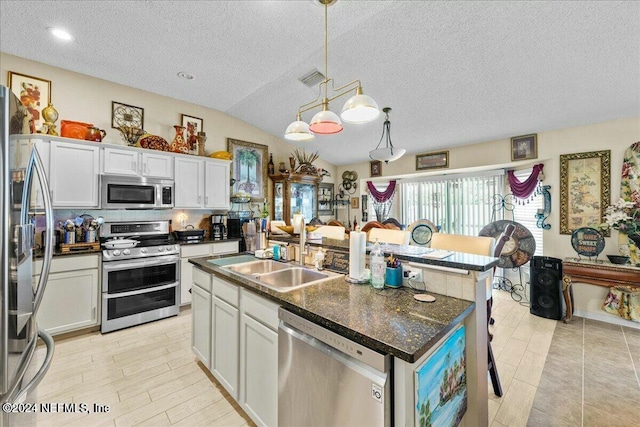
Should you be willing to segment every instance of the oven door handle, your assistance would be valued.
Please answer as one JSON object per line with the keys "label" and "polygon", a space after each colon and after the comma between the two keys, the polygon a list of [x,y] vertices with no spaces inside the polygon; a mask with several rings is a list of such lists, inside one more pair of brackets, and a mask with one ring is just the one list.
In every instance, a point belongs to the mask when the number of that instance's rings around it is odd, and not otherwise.
{"label": "oven door handle", "polygon": [[107,299],[117,298],[138,295],[151,292],[163,290],[178,286],[178,282],[156,287],[142,289],[133,291],[118,293],[111,294],[103,293],[103,297]]}
{"label": "oven door handle", "polygon": [[123,260],[115,265],[117,262],[108,262],[110,263],[103,262],[103,270],[108,271],[121,270],[125,270],[138,267],[142,267],[158,265],[166,264],[169,262],[175,262],[179,261],[179,255],[170,255],[172,256],[156,257],[150,260],[136,261]]}

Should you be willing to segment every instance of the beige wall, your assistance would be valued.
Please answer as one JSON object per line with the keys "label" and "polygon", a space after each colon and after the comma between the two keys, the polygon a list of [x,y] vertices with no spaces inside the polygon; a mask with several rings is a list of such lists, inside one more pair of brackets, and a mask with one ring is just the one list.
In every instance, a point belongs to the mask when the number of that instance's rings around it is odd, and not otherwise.
{"label": "beige wall", "polygon": [[[288,168],[289,163],[288,158],[296,147],[245,122],[223,112],[99,79],[6,54],[0,52],[0,83],[7,86],[8,70],[52,81],[52,102],[59,114],[60,120],[70,120],[91,123],[107,132],[104,142],[111,144],[124,144],[119,131],[111,128],[111,102],[116,101],[144,108],[144,128],[149,133],[161,136],[170,142],[176,134],[172,126],[181,123],[181,113],[202,118],[207,138],[205,152],[209,154],[216,151],[226,150],[226,137],[267,145],[274,161],[277,170],[278,162],[284,161]],[[313,165],[326,169],[331,173],[331,177],[325,177],[324,182],[332,182],[337,167],[319,158]]]}

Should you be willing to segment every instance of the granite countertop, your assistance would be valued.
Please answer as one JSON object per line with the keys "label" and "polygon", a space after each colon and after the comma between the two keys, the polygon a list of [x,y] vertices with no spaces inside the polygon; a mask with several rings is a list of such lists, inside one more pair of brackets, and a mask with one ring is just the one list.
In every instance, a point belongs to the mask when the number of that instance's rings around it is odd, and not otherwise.
{"label": "granite countertop", "polygon": [[[408,245],[382,244],[382,249],[385,254],[392,254],[400,260],[429,265],[483,272],[491,269],[499,264],[499,258],[457,252],[453,252],[450,256],[441,259],[431,258],[426,258],[422,256],[432,249],[418,246]],[[349,252],[349,239],[341,240],[322,238],[322,240],[308,240],[305,242],[311,246],[322,247],[326,249],[344,252]],[[299,244],[299,238],[289,235],[271,235],[269,240],[297,245]],[[367,254],[373,249],[373,244],[367,242]]]}
{"label": "granite countertop", "polygon": [[[405,287],[396,289],[387,288],[380,290],[375,289],[368,285],[357,285],[348,283],[342,275],[322,283],[283,293],[274,291],[247,277],[208,262],[222,257],[203,257],[188,260],[202,270],[233,282],[275,302],[290,311],[326,328],[383,354],[389,354],[411,363],[415,362],[443,337],[446,333],[459,324],[471,313],[476,305],[472,302],[436,294],[436,301],[432,303],[417,302],[412,296],[417,293],[423,293]],[[246,262],[246,255],[240,255],[239,262]]]}

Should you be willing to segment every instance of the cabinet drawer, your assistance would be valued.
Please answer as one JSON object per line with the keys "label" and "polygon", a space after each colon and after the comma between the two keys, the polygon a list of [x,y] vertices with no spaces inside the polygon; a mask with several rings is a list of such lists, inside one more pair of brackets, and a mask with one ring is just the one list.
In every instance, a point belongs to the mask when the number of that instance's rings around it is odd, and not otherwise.
{"label": "cabinet drawer", "polygon": [[207,244],[193,244],[191,245],[181,245],[180,250],[180,257],[183,258],[196,257],[207,256],[211,254],[210,249],[211,245]]}
{"label": "cabinet drawer", "polygon": [[224,280],[217,277],[212,276],[213,286],[212,293],[219,298],[233,306],[237,308],[239,304],[239,286],[229,283]]}
{"label": "cabinet drawer", "polygon": [[218,254],[237,253],[238,251],[238,244],[237,240],[232,242],[228,242],[218,243],[213,244],[213,249],[212,253],[214,254]]}
{"label": "cabinet drawer", "polygon": [[[84,255],[82,256],[66,256],[56,257],[52,260],[50,273],[55,273],[67,271],[73,271],[87,269],[97,269],[99,265],[99,255]],[[33,275],[39,275],[41,272],[43,263],[42,259],[36,259],[33,263]]]}
{"label": "cabinet drawer", "polygon": [[[200,287],[207,292],[211,293],[212,289],[212,285],[211,281],[212,277],[210,274],[203,271],[196,267],[192,267],[192,275],[193,283],[197,284]],[[184,284],[181,285],[184,286]]]}
{"label": "cabinet drawer", "polygon": [[244,289],[241,289],[242,299],[242,312],[248,315],[272,329],[272,330],[277,331],[279,322],[278,313],[278,309],[279,305]]}

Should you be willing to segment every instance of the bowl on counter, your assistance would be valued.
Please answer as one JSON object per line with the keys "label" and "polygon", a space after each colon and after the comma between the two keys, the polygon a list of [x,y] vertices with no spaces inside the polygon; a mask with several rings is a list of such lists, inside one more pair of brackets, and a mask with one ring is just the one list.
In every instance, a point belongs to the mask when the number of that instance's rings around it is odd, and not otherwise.
{"label": "bowl on counter", "polygon": [[[299,233],[294,233],[294,226],[276,226],[280,229],[291,235],[297,234]],[[306,226],[305,228],[308,233],[315,231],[318,227],[316,226]]]}
{"label": "bowl on counter", "polygon": [[608,258],[611,263],[621,265],[628,263],[629,259],[629,257],[628,256],[614,255],[607,255]]}

